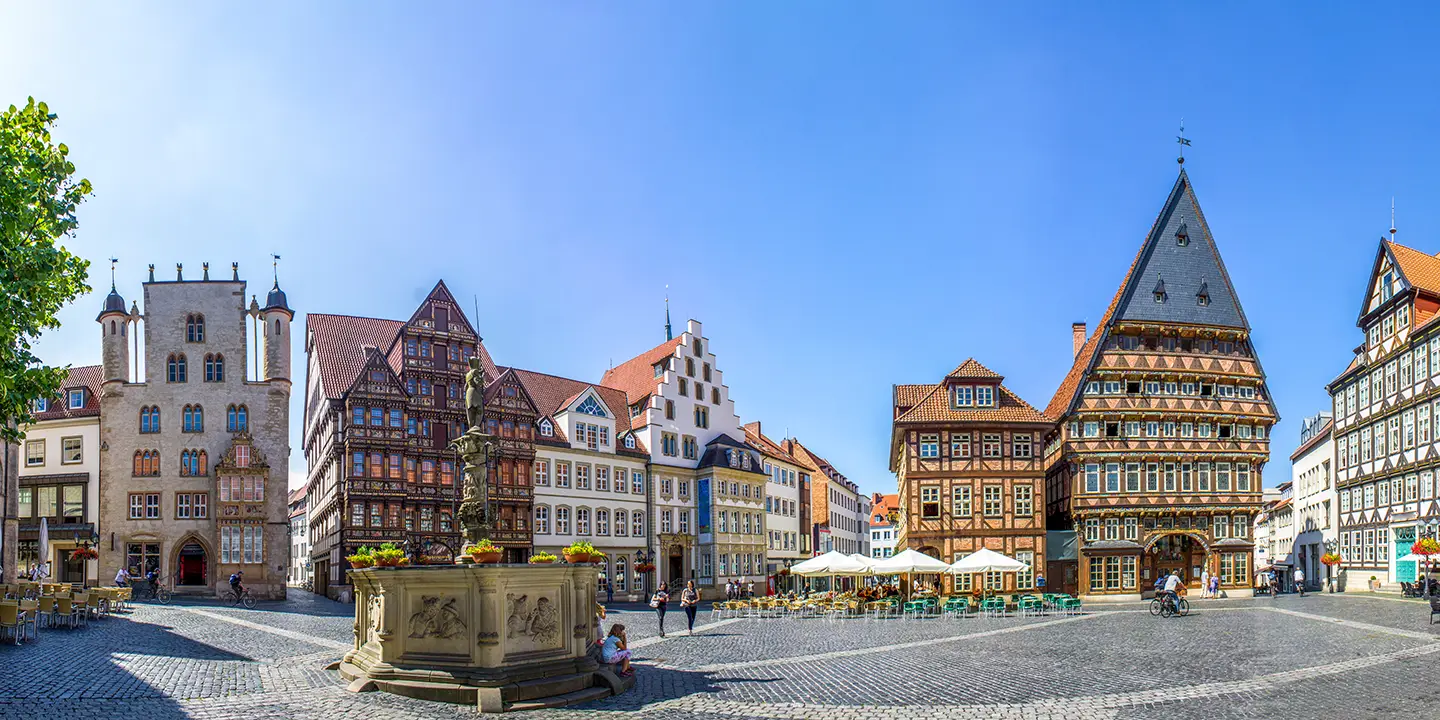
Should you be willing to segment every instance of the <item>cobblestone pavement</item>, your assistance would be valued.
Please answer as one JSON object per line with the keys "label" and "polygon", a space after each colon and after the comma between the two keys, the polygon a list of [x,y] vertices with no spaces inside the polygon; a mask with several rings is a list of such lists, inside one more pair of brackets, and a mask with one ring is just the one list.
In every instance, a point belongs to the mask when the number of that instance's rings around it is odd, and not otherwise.
{"label": "cobblestone pavement", "polygon": [[[571,709],[524,715],[539,720],[579,718],[717,720],[740,718],[1275,718],[1435,716],[1440,705],[1440,625],[1427,626],[1427,608],[1416,602],[1366,594],[1199,601],[1189,618],[1152,618],[1141,604],[1093,605],[1087,615],[1036,618],[895,620],[715,620],[701,614],[701,634],[685,636],[683,613],[667,617],[668,638],[658,637],[653,613],[642,607],[613,610],[608,621],[626,623],[639,660],[638,685],[627,695]],[[88,628],[43,630],[39,642],[0,647],[0,718],[136,719],[207,718],[474,718],[472,709],[378,694],[349,694],[337,674],[323,669],[349,646],[352,608],[298,592],[292,599],[247,610],[210,604],[140,605],[132,613],[92,622]]]}

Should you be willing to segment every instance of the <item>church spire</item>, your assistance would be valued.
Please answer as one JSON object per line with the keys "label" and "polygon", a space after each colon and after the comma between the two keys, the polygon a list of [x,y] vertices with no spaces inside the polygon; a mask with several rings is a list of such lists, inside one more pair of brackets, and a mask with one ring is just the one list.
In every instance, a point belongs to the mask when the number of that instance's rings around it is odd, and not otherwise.
{"label": "church spire", "polygon": [[665,322],[666,340],[667,342],[673,339],[673,335],[670,314],[668,296],[668,286],[666,284],[665,303],[666,324]]}

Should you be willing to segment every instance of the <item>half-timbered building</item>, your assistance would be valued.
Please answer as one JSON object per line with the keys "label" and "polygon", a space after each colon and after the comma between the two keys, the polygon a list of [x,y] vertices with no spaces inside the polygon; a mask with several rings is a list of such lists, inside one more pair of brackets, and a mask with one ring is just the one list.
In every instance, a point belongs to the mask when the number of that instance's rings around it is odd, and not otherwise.
{"label": "half-timbered building", "polygon": [[1269,430],[1278,418],[1251,340],[1251,329],[1184,169],[1095,331],[1086,339],[1083,325],[1073,328],[1075,358],[1045,414],[1060,421],[1044,446],[1051,529],[1079,532],[1079,591],[1084,594],[1139,595],[1161,574],[1177,569],[1188,582],[1198,581],[1205,569],[1221,577],[1222,588],[1236,589],[1250,586],[1252,546],[1249,529],[1261,505],[1261,472],[1269,456]]}
{"label": "half-timbered building", "polygon": [[1440,504],[1437,500],[1435,473],[1440,460],[1433,423],[1440,419],[1440,272],[1440,258],[1381,239],[1357,322],[1366,337],[1345,371],[1327,386],[1333,401],[1333,440],[1339,510],[1339,551],[1343,575],[1360,587],[1373,576],[1382,586],[1416,582],[1419,569],[1414,561],[1401,561],[1417,538],[1435,537],[1440,527]]}
{"label": "half-timbered building", "polygon": [[316,592],[338,597],[346,584],[344,557],[360,547],[395,542],[416,558],[447,558],[460,550],[457,520],[460,477],[459,459],[448,444],[465,429],[464,378],[470,357],[479,356],[487,374],[487,418],[494,418],[503,444],[492,477],[491,497],[499,501],[496,543],[515,549],[513,559],[528,550],[531,419],[535,416],[517,381],[509,380],[497,368],[468,319],[443,282],[439,282],[407,321],[311,313],[306,320],[307,367],[304,444],[309,471],[309,527]]}
{"label": "half-timbered building", "polygon": [[909,548],[952,563],[983,547],[1027,563],[1032,569],[1016,574],[960,575],[944,580],[955,592],[967,592],[982,585],[990,591],[1031,590],[1035,585],[1035,568],[1042,568],[1046,556],[1045,475],[1039,449],[1053,422],[1003,385],[1004,378],[972,359],[967,359],[937,384],[897,385],[893,387],[893,414],[890,469],[897,474],[899,488],[896,551]]}

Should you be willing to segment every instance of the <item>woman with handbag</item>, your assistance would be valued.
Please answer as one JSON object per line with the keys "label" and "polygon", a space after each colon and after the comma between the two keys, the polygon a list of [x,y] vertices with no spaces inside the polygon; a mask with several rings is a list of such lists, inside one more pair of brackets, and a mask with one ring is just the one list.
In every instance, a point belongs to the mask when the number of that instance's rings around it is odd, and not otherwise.
{"label": "woman with handbag", "polygon": [[688,631],[688,634],[693,636],[693,630],[694,624],[698,610],[699,596],[695,588],[693,580],[689,580],[682,592],[681,599],[681,605],[686,614]]}
{"label": "woman with handbag", "polygon": [[666,583],[662,582],[650,601],[650,606],[656,609],[659,628],[659,636],[662,638],[666,637],[664,627],[665,616],[669,597]]}

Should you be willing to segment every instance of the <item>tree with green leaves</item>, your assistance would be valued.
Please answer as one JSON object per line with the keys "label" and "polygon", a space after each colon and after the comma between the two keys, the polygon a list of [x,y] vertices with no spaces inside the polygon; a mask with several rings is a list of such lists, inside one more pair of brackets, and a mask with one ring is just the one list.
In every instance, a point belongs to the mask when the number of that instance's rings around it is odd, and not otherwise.
{"label": "tree with green leaves", "polygon": [[0,115],[0,446],[4,446],[3,560],[4,582],[15,581],[18,534],[18,444],[21,426],[34,421],[31,411],[35,400],[56,395],[67,374],[66,368],[45,367],[31,350],[42,331],[60,326],[56,313],[64,306],[88,290],[88,262],[70,253],[57,242],[77,229],[76,209],[93,192],[89,180],[77,179],[65,145],[52,143],[51,132],[57,118],[44,103],[29,98],[24,108],[12,105]]}

